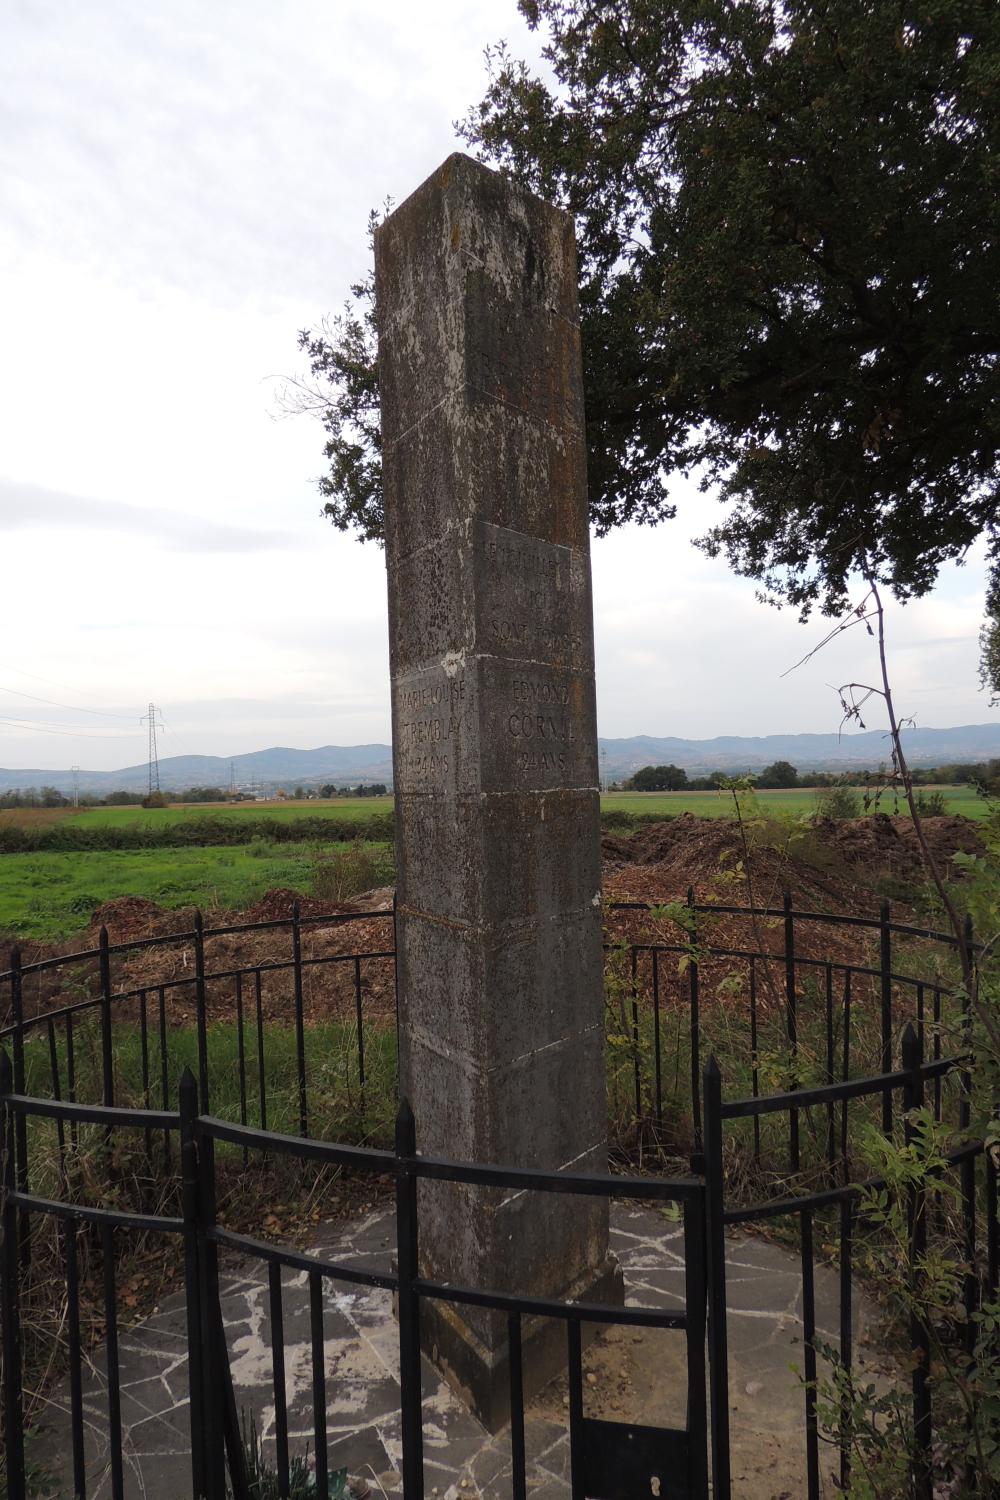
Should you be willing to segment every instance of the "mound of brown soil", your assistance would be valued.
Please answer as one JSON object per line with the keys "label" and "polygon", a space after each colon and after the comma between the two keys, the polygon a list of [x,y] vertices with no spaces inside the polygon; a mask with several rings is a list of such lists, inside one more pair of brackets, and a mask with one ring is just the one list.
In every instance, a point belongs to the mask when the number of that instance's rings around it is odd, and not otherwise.
{"label": "mound of brown soil", "polygon": [[666,901],[683,900],[691,888],[696,900],[765,906],[780,905],[784,889],[791,891],[797,907],[827,910],[856,910],[861,894],[851,877],[836,872],[814,841],[796,827],[790,827],[782,844],[760,836],[751,825],[743,835],[735,821],[684,815],[665,823],[645,826],[629,838],[605,837],[602,842],[605,864],[605,895],[610,899]]}
{"label": "mound of brown soil", "polygon": [[137,896],[123,896],[102,904],[91,915],[87,940],[83,946],[96,946],[100,928],[106,926],[111,944],[119,944],[191,929],[193,925],[194,908],[164,909],[153,901]]}
{"label": "mound of brown soil", "polygon": [[[923,863],[914,825],[908,816],[893,816],[878,813],[861,819],[838,821],[823,818],[814,820],[815,835],[847,866],[863,868],[871,872],[893,875],[905,880],[919,880],[923,872]],[[978,854],[984,849],[977,824],[960,816],[925,817],[922,821],[924,834],[933,856],[948,879],[956,874],[951,862],[955,853]]]}
{"label": "mound of brown soil", "polygon": [[[881,878],[889,877],[916,884],[923,878],[923,864],[911,818],[881,814],[850,821],[816,819],[807,825],[792,825],[777,840],[770,829],[762,836],[751,823],[743,834],[736,822],[726,819],[704,819],[686,813],[666,823],[647,825],[629,837],[606,835],[601,842],[606,867],[605,889],[613,896],[626,890],[631,899],[678,900],[692,887],[698,900],[728,900],[730,905],[753,901],[758,905],[779,905],[784,889],[791,890],[796,906],[857,913],[872,910],[872,888]],[[980,853],[983,845],[976,824],[958,816],[924,819],[925,837],[945,876],[957,874],[951,863],[955,852]]]}

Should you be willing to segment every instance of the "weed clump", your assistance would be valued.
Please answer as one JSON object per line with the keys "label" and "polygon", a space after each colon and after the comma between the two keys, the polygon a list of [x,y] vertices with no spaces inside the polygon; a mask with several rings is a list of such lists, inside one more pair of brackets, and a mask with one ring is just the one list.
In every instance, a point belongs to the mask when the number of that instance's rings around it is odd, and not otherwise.
{"label": "weed clump", "polygon": [[383,845],[368,844],[359,838],[354,840],[344,849],[317,856],[312,883],[316,898],[340,904],[362,893],[395,883],[395,870],[392,850]]}

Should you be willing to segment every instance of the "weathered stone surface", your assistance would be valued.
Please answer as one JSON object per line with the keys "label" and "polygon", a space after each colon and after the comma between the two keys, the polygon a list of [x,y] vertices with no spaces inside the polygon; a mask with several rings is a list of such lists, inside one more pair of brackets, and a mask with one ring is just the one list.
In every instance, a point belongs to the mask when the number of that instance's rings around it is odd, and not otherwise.
{"label": "weathered stone surface", "polygon": [[[402,1084],[415,1109],[419,1149],[429,1154],[555,1169],[602,1170],[606,1164],[597,742],[582,386],[573,233],[569,218],[463,156],[451,157],[379,230],[375,244],[390,621],[398,873],[397,937]],[[605,1207],[560,1195],[490,1193],[438,1184],[422,1188],[421,1241],[425,1271],[451,1282],[561,1297],[615,1291]],[[505,1406],[504,1318],[471,1310],[466,1318],[428,1315],[428,1342],[483,1416],[496,1421]],[[538,1378],[549,1368],[540,1340],[529,1339]]]}

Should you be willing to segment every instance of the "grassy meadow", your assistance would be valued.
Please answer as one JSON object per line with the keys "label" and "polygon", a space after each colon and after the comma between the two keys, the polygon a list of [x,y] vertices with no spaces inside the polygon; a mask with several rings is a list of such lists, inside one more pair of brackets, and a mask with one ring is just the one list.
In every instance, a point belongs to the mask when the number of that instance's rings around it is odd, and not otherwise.
{"label": "grassy meadow", "polygon": [[307,893],[313,889],[319,852],[329,855],[348,846],[300,844],[272,847],[249,845],[235,847],[0,855],[0,929],[25,937],[56,940],[84,928],[96,906],[120,896],[142,896],[170,909],[191,905],[237,908],[252,904],[272,887],[290,887]]}
{"label": "grassy meadow", "polygon": [[[673,815],[691,813],[701,817],[731,817],[733,813],[733,798],[730,792],[707,791],[703,792],[678,791],[674,792],[613,792],[601,794],[602,812],[615,810],[645,816],[656,814]],[[819,789],[797,788],[786,790],[763,790],[755,793],[759,803],[766,812],[797,816],[814,814],[821,793]],[[971,785],[919,788],[922,792],[939,791],[944,794],[947,813],[978,819],[986,815],[987,805]],[[880,809],[891,814],[894,806],[892,796],[883,796]],[[900,812],[906,814],[905,802],[900,798]]]}
{"label": "grassy meadow", "polygon": [[241,803],[200,803],[171,805],[163,808],[144,809],[140,806],[66,809],[67,821],[93,826],[122,827],[132,826],[155,827],[189,821],[200,817],[223,818],[237,822],[256,820],[263,816],[283,822],[302,817],[324,817],[337,820],[362,821],[376,814],[392,813],[393,797],[376,797],[289,801],[253,801]]}

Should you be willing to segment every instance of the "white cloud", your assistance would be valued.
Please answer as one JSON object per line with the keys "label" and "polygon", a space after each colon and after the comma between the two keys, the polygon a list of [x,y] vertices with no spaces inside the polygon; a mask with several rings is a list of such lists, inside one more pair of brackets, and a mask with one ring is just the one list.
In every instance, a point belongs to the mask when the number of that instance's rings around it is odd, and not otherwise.
{"label": "white cloud", "polygon": [[[482,46],[504,34],[522,56],[538,52],[512,0],[291,0],[278,8],[256,0],[166,0],[153,8],[109,0],[94,8],[37,0],[7,10],[0,61],[0,326],[5,330],[0,392],[4,431],[0,499],[0,764],[109,768],[142,759],[140,716],[151,697],[165,710],[165,749],[235,754],[268,744],[385,741],[389,728],[383,555],[333,531],[318,515],[323,432],[311,421],[275,421],[273,377],[301,370],[294,334],[339,304],[365,265],[368,208],[406,195],[457,145],[450,124],[483,92]],[[752,588],[694,551],[688,538],[705,528],[710,502],[682,490],[680,519],[653,532],[630,530],[593,544],[602,733],[747,733],[832,727],[837,707],[824,682],[857,673],[863,655],[856,641],[784,680],[779,675],[818,633],[755,603]],[[893,616],[892,641],[902,710],[916,709],[926,724],[987,718],[974,684],[982,567],[950,572],[936,597]],[[38,704],[20,693],[126,716],[119,721]]]}

